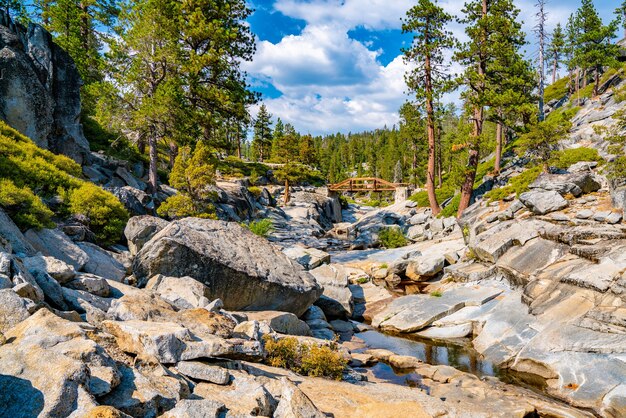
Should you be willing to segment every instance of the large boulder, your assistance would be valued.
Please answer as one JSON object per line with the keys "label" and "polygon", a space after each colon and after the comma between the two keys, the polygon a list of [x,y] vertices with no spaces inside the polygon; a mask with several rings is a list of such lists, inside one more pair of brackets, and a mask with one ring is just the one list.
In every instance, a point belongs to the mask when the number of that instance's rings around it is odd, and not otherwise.
{"label": "large boulder", "polygon": [[552,190],[557,191],[560,195],[571,194],[577,196],[597,191],[601,188],[601,185],[590,171],[585,172],[580,172],[561,174],[542,174],[532,183],[529,186],[530,189]]}
{"label": "large boulder", "polygon": [[160,218],[145,215],[147,216],[137,216],[130,218],[124,230],[124,234],[128,242],[128,247],[132,256],[137,254],[144,244],[150,240],[155,235],[167,226],[168,222]]}
{"label": "large boulder", "polygon": [[173,222],[152,238],[137,254],[133,267],[134,274],[140,285],[145,285],[147,279],[157,274],[173,277],[192,276],[209,287],[209,299],[222,299],[227,310],[277,310],[291,312],[299,316],[321,295],[322,289],[311,275],[298,264],[291,260],[276,247],[235,223],[194,218],[188,218]]}
{"label": "large boulder", "polygon": [[0,292],[0,332],[5,332],[30,316],[24,299],[23,299],[11,289],[2,289]]}
{"label": "large boulder", "polygon": [[556,191],[552,190],[548,191],[542,190],[531,190],[531,191],[523,193],[519,196],[520,201],[534,213],[538,215],[542,215],[563,209],[568,206],[568,202]]}
{"label": "large boulder", "polygon": [[190,277],[168,277],[161,275],[157,275],[150,279],[145,287],[154,291],[163,299],[180,309],[189,309],[207,306],[210,301],[206,297],[210,290],[202,283]]}
{"label": "large boulder", "polygon": [[81,105],[80,98],[81,78],[70,55],[53,42],[51,35],[39,25],[30,23],[27,27],[13,23],[4,11],[0,11],[0,66],[2,73],[0,80],[0,118],[31,139],[42,148],[67,155],[80,163],[89,162],[89,144],[84,135],[80,121]]}

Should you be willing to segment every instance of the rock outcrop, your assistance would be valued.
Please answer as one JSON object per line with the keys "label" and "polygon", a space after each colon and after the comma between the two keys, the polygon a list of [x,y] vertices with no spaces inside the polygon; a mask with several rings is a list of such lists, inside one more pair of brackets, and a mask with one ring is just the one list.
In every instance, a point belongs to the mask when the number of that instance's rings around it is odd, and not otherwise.
{"label": "rock outcrop", "polygon": [[30,138],[39,146],[57,153],[65,154],[80,163],[86,163],[89,159],[89,144],[84,136],[80,122],[80,89],[82,82],[73,60],[68,54],[52,41],[52,36],[39,25],[29,24],[28,28],[11,21],[4,11],[0,11],[0,67],[2,71],[0,79],[0,119]]}
{"label": "rock outcrop", "polygon": [[141,284],[145,284],[149,278],[157,274],[173,277],[190,276],[208,286],[210,299],[222,299],[225,309],[236,310],[277,310],[291,312],[299,316],[321,295],[322,290],[313,277],[298,264],[291,260],[276,247],[234,223],[193,218],[187,218],[171,223],[144,245],[137,255],[133,268],[135,276]]}

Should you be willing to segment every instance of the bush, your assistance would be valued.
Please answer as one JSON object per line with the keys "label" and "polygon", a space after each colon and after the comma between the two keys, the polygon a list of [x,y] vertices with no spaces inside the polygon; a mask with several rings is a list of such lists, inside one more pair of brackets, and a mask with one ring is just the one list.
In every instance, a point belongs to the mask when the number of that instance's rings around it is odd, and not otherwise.
{"label": "bush", "polygon": [[407,245],[407,240],[399,228],[382,228],[379,233],[379,239],[382,246],[389,249],[401,247]]}
{"label": "bush", "polygon": [[56,215],[83,214],[90,220],[90,227],[98,239],[108,243],[119,239],[128,215],[123,206],[115,196],[92,184],[80,179],[82,172],[81,166],[66,156],[54,154],[38,147],[35,143],[0,121],[0,178],[4,179],[2,185],[2,205],[20,228],[31,228],[54,227],[51,219],[54,214],[43,202],[41,198],[53,197],[60,193],[64,202]]}
{"label": "bush", "polygon": [[259,198],[260,197],[262,193],[262,189],[260,187],[254,186],[250,186],[252,187],[248,187],[248,191],[257,198]]}
{"label": "bush", "polygon": [[301,374],[319,377],[328,377],[333,379],[340,380],[347,365],[347,362],[337,350],[337,346],[334,343],[329,346],[320,346],[301,343],[293,337],[289,337],[276,340],[267,334],[264,338],[265,348],[268,354],[267,363],[272,366],[285,368]]}
{"label": "bush", "polygon": [[549,165],[562,169],[566,169],[576,163],[583,161],[590,161],[603,162],[603,160],[596,149],[583,147],[579,147],[581,148],[567,149],[554,152]]}
{"label": "bush", "polygon": [[34,228],[54,227],[54,223],[50,220],[54,213],[43,203],[39,197],[34,194],[30,188],[26,187],[21,188],[16,186],[10,179],[0,179],[0,205],[8,214],[13,219],[17,226],[23,229]]}
{"label": "bush", "polygon": [[273,222],[269,219],[265,218],[257,221],[253,221],[246,225],[249,230],[253,233],[257,235],[262,237],[266,237],[272,232],[273,228]]}
{"label": "bush", "polygon": [[119,240],[128,219],[128,213],[124,207],[117,198],[110,193],[91,183],[84,183],[78,188],[68,192],[69,206],[69,210],[74,214],[80,214],[86,216],[89,221],[89,227],[94,233],[99,241],[106,243],[113,243]]}

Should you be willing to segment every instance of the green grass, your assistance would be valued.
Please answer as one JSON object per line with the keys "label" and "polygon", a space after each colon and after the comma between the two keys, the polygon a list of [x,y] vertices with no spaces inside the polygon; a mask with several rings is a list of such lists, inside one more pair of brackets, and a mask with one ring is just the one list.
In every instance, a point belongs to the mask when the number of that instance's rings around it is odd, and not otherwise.
{"label": "green grass", "polygon": [[248,187],[248,191],[257,198],[259,198],[260,197],[262,193],[262,189],[260,187],[254,186],[250,186],[252,187]]}
{"label": "green grass", "polygon": [[[435,190],[435,194],[439,203],[440,203],[448,199],[454,195],[457,189],[444,183],[441,188]],[[409,199],[410,200],[416,202],[418,205],[418,207],[428,207],[429,205],[428,195],[426,190],[424,190],[413,194]]]}
{"label": "green grass", "polygon": [[81,119],[84,134],[90,145],[90,149],[97,152],[101,151],[112,157],[128,161],[132,163],[139,162],[148,162],[148,156],[140,154],[137,147],[133,144],[123,135],[118,135],[103,128],[96,120],[89,116],[83,116]]}
{"label": "green grass", "polygon": [[583,147],[570,149],[561,150],[554,152],[552,158],[550,161],[549,165],[561,169],[566,169],[576,163],[583,161],[594,161],[600,164],[604,161],[596,149]]}
{"label": "green grass", "polygon": [[443,292],[439,290],[435,290],[430,293],[430,296],[435,297],[441,297],[443,296]]}

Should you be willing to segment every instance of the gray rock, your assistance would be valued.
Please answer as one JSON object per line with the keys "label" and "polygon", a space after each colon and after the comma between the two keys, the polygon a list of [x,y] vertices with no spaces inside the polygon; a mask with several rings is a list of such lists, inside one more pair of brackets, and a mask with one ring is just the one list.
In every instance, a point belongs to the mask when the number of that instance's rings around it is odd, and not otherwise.
{"label": "gray rock", "polygon": [[327,415],[321,412],[320,412],[310,399],[295,385],[284,376],[281,380],[282,389],[279,403],[273,415],[274,418],[298,418],[302,417],[313,418],[323,418]]}
{"label": "gray rock", "polygon": [[205,306],[204,307],[205,309],[211,312],[220,312],[224,307],[224,305],[222,301],[218,298],[209,303]]}
{"label": "gray rock", "polygon": [[80,271],[89,260],[88,255],[67,237],[65,234],[58,230],[48,229],[43,229],[38,231],[31,229],[25,232],[25,237],[35,250],[46,256],[51,256],[67,263],[73,266],[76,270]]}
{"label": "gray rock", "polygon": [[419,213],[415,215],[413,215],[410,219],[409,217],[408,223],[411,225],[421,225],[426,223],[430,217],[430,214],[424,213]]}
{"label": "gray rock", "polygon": [[113,255],[113,254],[91,243],[85,242],[77,243],[78,247],[86,253],[88,257],[88,261],[83,268],[84,271],[98,276],[117,281],[122,281],[126,275],[126,269]]}
{"label": "gray rock", "polygon": [[202,283],[190,277],[168,277],[161,275],[156,275],[150,279],[146,285],[146,288],[152,290],[165,300],[180,309],[190,309],[205,306],[209,304],[208,294],[209,296],[209,289]]}
{"label": "gray rock", "polygon": [[324,328],[325,329],[315,329],[311,331],[311,335],[315,338],[319,339],[332,341],[336,339],[336,335],[332,330]]}
{"label": "gray rock", "polygon": [[32,275],[38,286],[43,292],[46,301],[56,307],[63,310],[67,310],[67,306],[64,299],[61,285],[45,272],[33,272]]}
{"label": "gray rock", "polygon": [[534,214],[542,215],[563,209],[568,206],[568,202],[557,192],[553,190],[551,191],[545,191],[534,190],[523,193],[519,196],[520,201],[530,209]]}
{"label": "gray rock", "polygon": [[64,284],[65,287],[76,290],[80,290],[101,297],[108,297],[110,294],[110,287],[106,279],[98,276],[87,273],[79,273],[75,279],[70,282]]}
{"label": "gray rock", "polygon": [[323,288],[323,295],[314,303],[322,309],[327,317],[349,317],[352,315],[354,308],[353,296],[348,287],[349,283],[349,274],[343,266],[337,265],[323,265],[311,271],[311,273],[315,279]]}
{"label": "gray rock", "polygon": [[293,314],[289,312],[269,311],[261,311],[257,312],[249,312],[248,315],[249,320],[254,320],[267,323],[274,331],[288,335],[305,336],[310,335],[310,330],[306,322],[299,319]]}
{"label": "gray rock", "polygon": [[7,249],[9,253],[11,250],[20,256],[28,256],[33,255],[37,252],[30,244],[19,229],[2,209],[0,209],[0,238],[4,239],[8,244],[10,248]]}
{"label": "gray rock", "polygon": [[17,293],[10,289],[0,289],[0,332],[4,333],[17,324],[30,316],[25,302]]}
{"label": "gray rock", "polygon": [[594,216],[594,212],[592,210],[586,209],[581,211],[580,211],[576,214],[576,218],[579,219],[588,219]]}
{"label": "gray rock", "polygon": [[614,212],[615,213],[612,213],[606,218],[606,222],[610,224],[615,224],[619,223],[622,219],[622,215]]}
{"label": "gray rock", "polygon": [[197,361],[181,361],[176,366],[177,370],[184,375],[192,379],[204,381],[220,385],[225,385],[229,383],[230,379],[230,375],[227,369],[218,366],[214,366]]}
{"label": "gray rock", "polygon": [[588,162],[582,161],[574,164],[570,166],[567,170],[568,172],[573,173],[586,172],[590,171],[596,167],[597,167],[598,163],[599,162],[593,161]]}
{"label": "gray rock", "polygon": [[442,271],[446,261],[444,256],[440,255],[426,255],[418,258],[418,259],[412,261],[408,264],[405,275],[413,281],[419,281],[428,280],[428,278],[435,276]]}
{"label": "gray rock", "polygon": [[323,311],[320,307],[313,305],[312,304],[305,312],[302,317],[302,319],[306,321],[321,320],[326,321],[326,317]]}
{"label": "gray rock", "polygon": [[209,399],[182,399],[176,403],[176,407],[166,412],[160,417],[165,418],[196,418],[200,417],[205,418],[218,418],[222,416],[226,409],[224,403]]}
{"label": "gray rock", "polygon": [[583,194],[594,192],[600,189],[601,185],[591,173],[587,172],[582,172],[578,173],[558,174],[541,174],[534,182],[529,185],[529,189],[540,189],[550,191],[556,191],[562,195],[570,193],[577,197]]}
{"label": "gray rock", "polygon": [[251,340],[262,341],[263,336],[272,332],[272,330],[268,323],[264,321],[260,322],[256,320],[248,321],[246,320],[236,325],[233,331],[233,338],[242,338]]}
{"label": "gray rock", "polygon": [[40,147],[69,156],[81,164],[89,161],[89,144],[84,136],[80,122],[81,105],[80,96],[80,89],[83,83],[75,65],[69,54],[53,42],[52,36],[40,26],[32,23],[26,28],[20,25],[8,24],[6,15],[3,10],[0,20],[8,25],[2,25],[0,36],[0,66],[3,70],[3,75],[0,81],[0,115],[8,124],[30,138]]}
{"label": "gray rock", "polygon": [[66,303],[69,308],[78,312],[79,313],[86,313],[88,307],[94,307],[106,313],[110,309],[111,301],[107,299],[103,298],[81,290],[77,290],[66,288],[62,288],[63,297]]}
{"label": "gray rock", "polygon": [[300,264],[306,269],[309,270],[314,269],[324,264],[330,263],[331,258],[329,253],[313,248],[307,248],[297,245],[295,246],[283,249],[283,253],[287,255],[290,259],[294,260]]}
{"label": "gray rock", "polygon": [[[107,187],[107,189],[118,198],[130,214],[137,216],[148,215],[154,213],[155,205],[150,195],[139,189],[128,186],[121,187]],[[145,186],[145,183],[140,183]]]}
{"label": "gray rock", "polygon": [[600,222],[604,222],[606,219],[611,213],[610,211],[598,211],[600,212],[596,212],[593,217],[594,220]]}
{"label": "gray rock", "polygon": [[329,323],[334,331],[341,333],[352,333],[356,331],[357,330],[355,326],[352,322],[348,321],[338,320],[333,320]]}
{"label": "gray rock", "polygon": [[133,268],[134,274],[141,284],[145,284],[148,278],[158,274],[174,277],[191,276],[206,284],[210,291],[209,299],[221,298],[227,310],[281,310],[301,315],[322,293],[322,289],[311,275],[266,240],[253,234],[237,224],[205,219],[187,218],[171,223],[148,242],[137,255]]}
{"label": "gray rock", "polygon": [[566,222],[570,221],[570,217],[565,214],[561,213],[555,213],[551,215],[550,218],[556,221],[562,222]]}
{"label": "gray rock", "polygon": [[518,199],[515,199],[511,204],[509,207],[509,210],[514,214],[518,212],[520,210],[524,208],[524,204]]}
{"label": "gray rock", "polygon": [[407,238],[408,238],[415,241],[424,236],[424,235],[426,231],[423,225],[413,225],[408,229],[407,234]]}
{"label": "gray rock", "polygon": [[53,257],[43,256],[24,257],[22,260],[27,269],[32,273],[35,272],[47,273],[48,274],[60,283],[66,283],[74,279],[76,272],[73,266],[66,263]]}
{"label": "gray rock", "polygon": [[129,219],[124,231],[124,234],[128,241],[128,245],[131,255],[136,255],[146,242],[147,242],[155,235],[167,226],[169,223],[163,219],[151,216],[136,216]]}

